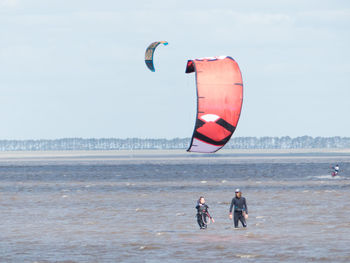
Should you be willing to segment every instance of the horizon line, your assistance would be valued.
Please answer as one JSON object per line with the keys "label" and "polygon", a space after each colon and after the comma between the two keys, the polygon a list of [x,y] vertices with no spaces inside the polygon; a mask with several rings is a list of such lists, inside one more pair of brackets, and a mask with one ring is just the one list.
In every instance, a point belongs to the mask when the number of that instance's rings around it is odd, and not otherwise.
{"label": "horizon line", "polygon": [[[78,139],[81,140],[131,140],[135,139],[140,140],[169,140],[167,141],[176,140],[190,140],[191,138],[192,137],[188,137],[160,138],[156,138],[148,137],[150,138],[134,137],[121,138],[115,137],[59,137],[61,138],[57,138],[45,139],[44,138],[38,139],[1,139],[0,137],[0,142],[3,141],[45,141],[66,140]],[[336,135],[337,136],[311,136],[307,135],[299,136],[292,137],[288,135],[284,135],[286,136],[245,136],[233,137],[229,140],[232,140],[246,138],[255,138],[259,139],[264,138],[289,138],[291,139],[304,138],[306,137],[314,139],[317,138],[333,138],[350,139],[350,135],[349,137]]]}

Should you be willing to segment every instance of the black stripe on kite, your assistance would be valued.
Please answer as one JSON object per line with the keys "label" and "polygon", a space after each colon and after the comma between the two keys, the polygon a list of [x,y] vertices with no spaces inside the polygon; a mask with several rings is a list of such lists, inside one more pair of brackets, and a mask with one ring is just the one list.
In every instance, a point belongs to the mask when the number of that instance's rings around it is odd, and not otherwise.
{"label": "black stripe on kite", "polygon": [[201,127],[206,123],[200,119],[197,119],[195,126],[195,130]]}
{"label": "black stripe on kite", "polygon": [[231,132],[231,133],[235,133],[234,132],[236,128],[237,127],[235,127],[229,123],[224,120],[225,119],[220,118],[220,119],[216,121],[216,123],[223,127],[227,130]]}
{"label": "black stripe on kite", "polygon": [[222,146],[226,144],[230,139],[232,135],[233,134],[231,134],[222,140],[220,141],[216,141],[202,134],[197,131],[195,131],[193,137],[200,140],[210,144],[218,146]]}

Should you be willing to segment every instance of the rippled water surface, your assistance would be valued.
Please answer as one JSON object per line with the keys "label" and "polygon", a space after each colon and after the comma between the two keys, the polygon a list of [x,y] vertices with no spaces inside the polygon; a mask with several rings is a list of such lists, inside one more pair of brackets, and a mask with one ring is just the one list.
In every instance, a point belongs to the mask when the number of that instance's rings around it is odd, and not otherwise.
{"label": "rippled water surface", "polygon": [[[164,159],[160,153],[156,156],[92,158],[23,158],[0,160],[0,262],[223,262],[350,262],[350,157],[346,155],[298,156],[224,156],[216,155],[205,158],[196,155],[189,158],[167,155]],[[248,229],[234,230],[228,216],[229,205],[236,187],[241,188],[248,202],[249,212]],[[199,230],[195,218],[195,202],[200,195],[204,195],[216,222],[209,225],[207,230]],[[330,177],[330,165],[339,162],[342,170],[338,178]]]}

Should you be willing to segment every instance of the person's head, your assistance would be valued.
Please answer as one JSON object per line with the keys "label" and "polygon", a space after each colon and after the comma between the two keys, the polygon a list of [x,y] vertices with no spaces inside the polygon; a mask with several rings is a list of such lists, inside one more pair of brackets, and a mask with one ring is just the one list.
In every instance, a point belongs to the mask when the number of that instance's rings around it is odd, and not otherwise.
{"label": "person's head", "polygon": [[235,192],[236,197],[240,198],[242,193],[241,193],[240,189],[236,189]]}
{"label": "person's head", "polygon": [[205,202],[205,200],[203,196],[202,195],[199,199],[199,203],[202,204],[206,203]]}

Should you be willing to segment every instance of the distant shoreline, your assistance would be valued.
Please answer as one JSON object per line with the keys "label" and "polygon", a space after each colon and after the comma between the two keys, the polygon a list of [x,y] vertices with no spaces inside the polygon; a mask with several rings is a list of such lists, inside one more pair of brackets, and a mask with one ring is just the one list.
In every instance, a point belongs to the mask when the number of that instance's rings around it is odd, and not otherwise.
{"label": "distant shoreline", "polygon": [[216,153],[210,154],[189,153],[185,150],[99,150],[71,151],[6,151],[0,152],[0,163],[16,161],[89,161],[111,161],[152,160],[178,160],[182,159],[187,161],[192,160],[229,160],[233,159],[237,160],[252,159],[281,159],[290,158],[294,159],[327,158],[343,158],[350,159],[350,148],[346,149],[223,149]]}
{"label": "distant shoreline", "polygon": [[[62,138],[60,139],[19,140],[0,140],[0,152],[17,151],[103,151],[136,150],[180,150],[187,149],[192,138],[176,138],[170,139],[160,138],[156,139],[148,138],[128,138],[124,139],[112,138]],[[235,137],[231,138],[224,148],[227,150],[253,150],[258,149],[271,151],[268,149],[302,149],[326,149],[330,151],[333,149],[350,149],[350,137],[342,137],[338,136],[332,137],[319,137],[303,136],[294,138],[287,136],[281,137]]]}

